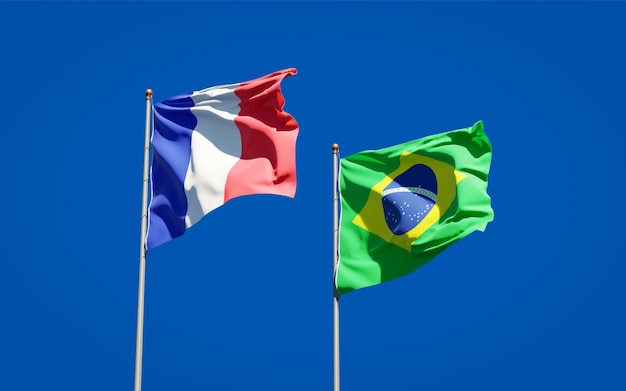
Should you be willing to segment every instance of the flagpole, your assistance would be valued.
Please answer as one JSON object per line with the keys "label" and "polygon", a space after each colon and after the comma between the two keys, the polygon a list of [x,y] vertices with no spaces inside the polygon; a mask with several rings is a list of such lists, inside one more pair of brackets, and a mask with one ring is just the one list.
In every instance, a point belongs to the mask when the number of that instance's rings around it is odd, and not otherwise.
{"label": "flagpole", "polygon": [[147,223],[149,167],[150,127],[152,93],[151,89],[145,89],[146,103],[146,113],[144,146],[143,167],[142,206],[140,245],[139,266],[138,298],[137,313],[136,347],[135,366],[135,374],[134,391],[141,391],[142,369],[143,338],[145,281],[146,247],[145,247]]}
{"label": "flagpole", "polygon": [[339,341],[339,296],[336,284],[336,277],[338,262],[338,175],[338,160],[339,144],[332,144],[333,156],[333,193],[334,197],[333,204],[333,253],[334,259],[333,264],[334,274],[333,305],[333,342],[334,364],[334,391],[340,391],[340,372]]}

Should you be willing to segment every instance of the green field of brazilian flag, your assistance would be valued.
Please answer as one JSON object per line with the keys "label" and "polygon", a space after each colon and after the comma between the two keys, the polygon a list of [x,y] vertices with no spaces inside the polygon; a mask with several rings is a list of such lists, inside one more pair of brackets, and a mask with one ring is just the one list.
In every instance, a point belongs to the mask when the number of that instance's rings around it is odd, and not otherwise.
{"label": "green field of brazilian flag", "polygon": [[384,149],[365,151],[341,159],[339,180],[341,205],[339,236],[339,262],[336,275],[336,287],[339,294],[374,285],[403,276],[419,268],[453,243],[476,230],[483,231],[494,216],[487,187],[492,151],[491,144],[484,131],[483,122],[479,121],[470,127],[433,135]]}

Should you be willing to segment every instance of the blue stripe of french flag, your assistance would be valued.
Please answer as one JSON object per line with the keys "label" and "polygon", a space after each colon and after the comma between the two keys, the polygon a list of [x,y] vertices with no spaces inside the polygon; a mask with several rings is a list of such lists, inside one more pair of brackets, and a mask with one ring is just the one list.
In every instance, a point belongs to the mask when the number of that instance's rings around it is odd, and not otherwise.
{"label": "blue stripe of french flag", "polygon": [[253,194],[272,194],[294,197],[296,188],[296,173],[295,150],[299,128],[295,119],[283,110],[284,100],[280,87],[281,80],[297,73],[296,69],[291,68],[276,72],[248,82],[217,86],[170,98],[154,105],[154,132],[152,138],[151,198],[149,212],[146,248],[151,249],[179,236],[208,213],[235,197]]}

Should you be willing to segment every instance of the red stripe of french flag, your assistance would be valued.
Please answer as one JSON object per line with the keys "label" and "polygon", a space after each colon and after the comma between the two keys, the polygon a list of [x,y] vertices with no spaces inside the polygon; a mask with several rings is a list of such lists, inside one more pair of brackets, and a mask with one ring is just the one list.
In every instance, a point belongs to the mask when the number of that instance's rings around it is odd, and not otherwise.
{"label": "red stripe of french flag", "polygon": [[285,102],[280,86],[281,81],[285,78],[296,74],[297,70],[292,68],[273,73],[251,81],[242,83],[233,91],[240,100],[240,110],[234,121],[240,131],[241,139],[241,156],[228,173],[224,195],[224,202],[239,196],[253,194],[274,194],[294,197],[296,189],[296,172],[295,149],[299,128],[295,118],[283,110]]}

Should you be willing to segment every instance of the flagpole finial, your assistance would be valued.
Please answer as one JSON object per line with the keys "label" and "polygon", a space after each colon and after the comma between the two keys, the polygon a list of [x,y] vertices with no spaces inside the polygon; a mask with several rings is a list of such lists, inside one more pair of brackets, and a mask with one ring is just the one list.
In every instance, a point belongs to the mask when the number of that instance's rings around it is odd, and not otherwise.
{"label": "flagpole finial", "polygon": [[153,91],[149,88],[145,90],[146,99],[149,100],[152,98]]}
{"label": "flagpole finial", "polygon": [[334,154],[337,154],[339,150],[339,145],[335,143],[333,144],[332,145],[332,149]]}

